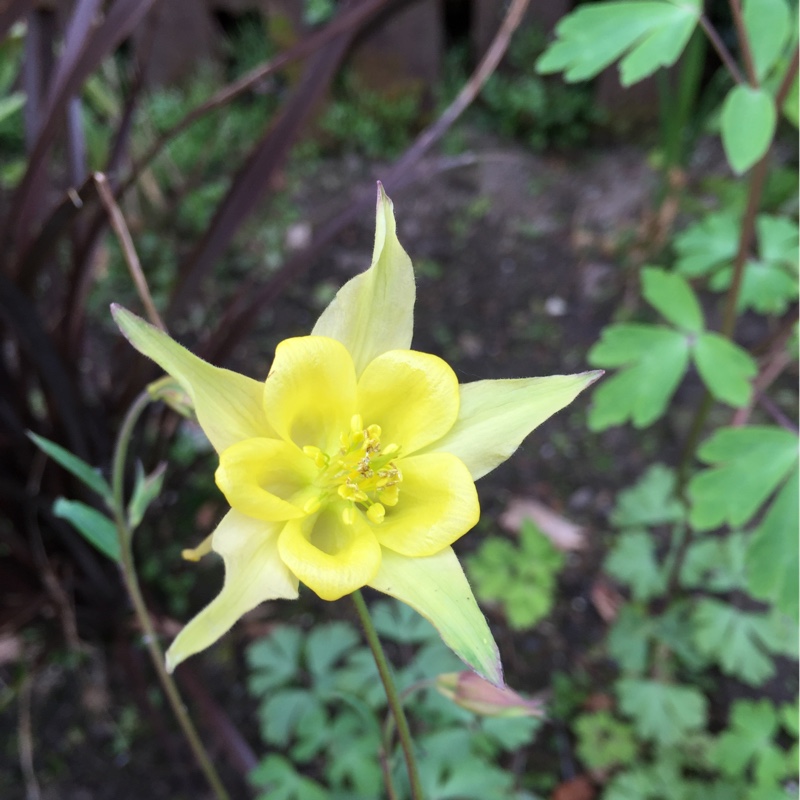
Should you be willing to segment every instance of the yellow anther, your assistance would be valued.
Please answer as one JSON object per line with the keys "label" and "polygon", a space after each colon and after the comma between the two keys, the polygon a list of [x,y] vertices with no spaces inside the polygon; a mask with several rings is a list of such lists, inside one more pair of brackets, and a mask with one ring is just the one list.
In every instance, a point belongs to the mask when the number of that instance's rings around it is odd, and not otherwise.
{"label": "yellow anther", "polygon": [[366,493],[361,490],[352,480],[348,479],[347,482],[339,486],[337,492],[342,499],[358,502],[364,502],[368,500]]}
{"label": "yellow anther", "polygon": [[381,449],[384,456],[390,456],[396,454],[400,449],[398,445],[394,443],[392,443]]}
{"label": "yellow anther", "polygon": [[371,439],[375,440],[379,440],[382,432],[380,426],[376,424],[371,424],[366,430],[367,436]]}
{"label": "yellow anther", "polygon": [[385,515],[385,507],[380,503],[374,503],[367,509],[367,516],[370,521],[376,524],[379,524],[383,522]]}
{"label": "yellow anther", "polygon": [[385,506],[393,507],[397,504],[399,497],[399,488],[398,483],[384,487],[379,487],[378,490],[381,502]]}
{"label": "yellow anther", "polygon": [[212,551],[212,541],[213,533],[204,539],[196,548],[184,549],[181,554],[183,559],[195,562],[199,561],[204,556]]}
{"label": "yellow anther", "polygon": [[308,445],[303,447],[303,451],[306,456],[312,459],[317,467],[321,469],[327,466],[329,462],[329,458],[320,448]]}

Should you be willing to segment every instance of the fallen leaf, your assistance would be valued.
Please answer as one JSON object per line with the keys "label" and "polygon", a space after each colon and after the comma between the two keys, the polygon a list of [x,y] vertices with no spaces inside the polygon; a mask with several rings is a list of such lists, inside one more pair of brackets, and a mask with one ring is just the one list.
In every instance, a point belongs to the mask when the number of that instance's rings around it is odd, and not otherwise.
{"label": "fallen leaf", "polygon": [[562,783],[554,790],[551,800],[593,800],[596,795],[596,790],[591,780],[586,775],[581,775]]}
{"label": "fallen leaf", "polygon": [[583,548],[585,544],[585,529],[562,516],[536,500],[529,498],[513,498],[499,519],[501,526],[512,532],[518,532],[523,522],[527,519],[533,521],[536,525],[552,542],[556,548],[565,551],[575,551]]}

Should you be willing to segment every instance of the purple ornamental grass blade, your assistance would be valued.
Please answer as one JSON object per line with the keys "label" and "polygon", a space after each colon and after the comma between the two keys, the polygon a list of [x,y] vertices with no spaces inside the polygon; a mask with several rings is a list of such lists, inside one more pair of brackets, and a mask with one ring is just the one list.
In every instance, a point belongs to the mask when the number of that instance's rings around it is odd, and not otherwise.
{"label": "purple ornamental grass blade", "polygon": [[173,319],[185,309],[186,304],[212,266],[220,257],[245,219],[251,214],[265,195],[271,178],[284,164],[291,148],[318,101],[324,96],[339,64],[355,32],[351,31],[335,38],[309,62],[301,80],[277,121],[255,147],[233,180],[228,192],[217,208],[206,233],[182,267],[167,313],[168,319]]}

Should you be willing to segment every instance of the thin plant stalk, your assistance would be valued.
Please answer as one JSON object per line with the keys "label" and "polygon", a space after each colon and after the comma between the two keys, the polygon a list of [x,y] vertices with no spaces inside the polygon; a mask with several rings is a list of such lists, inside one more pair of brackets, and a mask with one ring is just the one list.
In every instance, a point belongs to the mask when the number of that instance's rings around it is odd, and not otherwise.
{"label": "thin plant stalk", "polygon": [[115,446],[112,469],[113,512],[117,530],[121,554],[120,563],[124,583],[143,634],[143,639],[162,687],[174,714],[204,775],[218,800],[231,800],[214,767],[190,718],[173,679],[166,669],[163,655],[140,589],[134,563],[132,548],[132,531],[127,521],[124,496],[124,476],[128,450],[134,427],[151,400],[151,396],[145,391],[138,396],[129,409],[121,427]]}
{"label": "thin plant stalk", "polygon": [[416,762],[413,743],[401,699],[392,677],[390,667],[373,624],[365,602],[360,592],[356,590],[351,596],[366,636],[367,642],[373,655],[387,698],[388,703],[394,718],[405,759],[409,780],[412,800],[423,800],[423,794]]}

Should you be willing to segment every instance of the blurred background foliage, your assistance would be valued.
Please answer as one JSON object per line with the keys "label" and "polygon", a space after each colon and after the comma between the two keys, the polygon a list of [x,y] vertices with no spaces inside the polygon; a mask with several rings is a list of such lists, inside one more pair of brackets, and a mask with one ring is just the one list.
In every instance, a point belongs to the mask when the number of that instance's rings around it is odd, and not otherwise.
{"label": "blurred background foliage", "polygon": [[[0,11],[0,711],[9,722],[0,757],[0,792],[5,798],[68,797],[67,787],[85,787],[92,797],[196,797],[200,783],[155,692],[116,569],[53,510],[57,497],[103,508],[82,482],[46,459],[25,434],[34,430],[107,475],[115,433],[131,399],[156,375],[120,338],[107,313],[110,301],[141,309],[126,250],[109,221],[121,209],[156,305],[174,336],[211,361],[263,376],[276,341],[306,331],[343,279],[367,266],[375,178],[413,214],[398,206],[401,237],[417,266],[426,348],[446,356],[466,378],[511,376],[583,369],[587,358],[610,372],[587,417],[579,405],[481,489],[485,516],[466,546],[468,575],[493,624],[513,687],[548,700],[548,719],[486,720],[437,695],[432,678],[458,668],[424,621],[389,603],[378,606],[376,622],[395,660],[424,758],[425,784],[432,798],[780,799],[797,793],[796,597],[792,590],[796,432],[797,164],[790,91],[760,194],[725,164],[723,104],[734,83],[698,30],[676,65],[623,89],[614,67],[575,83],[536,68],[554,42],[554,24],[579,3],[533,4],[519,29],[497,29],[509,4],[484,1],[316,0],[210,5],[131,0],[9,1]],[[232,786],[271,798],[376,798],[382,782],[376,747],[386,708],[350,616],[304,595],[297,607],[253,614],[234,641],[182,669],[181,681]],[[221,512],[212,453],[196,428],[167,411],[150,411],[134,443],[147,472],[168,461],[164,484],[135,537],[138,571],[159,632],[167,639],[214,591],[218,567],[182,564],[179,552],[211,531]],[[747,262],[736,304],[738,353],[720,368],[663,369],[631,331],[680,340],[688,317],[698,339],[722,329],[740,250]],[[699,438],[730,425],[776,429],[786,464],[760,494],[750,483],[751,443]],[[768,11],[792,21],[759,81],[775,96],[796,55],[796,2],[767,0]],[[746,61],[734,2],[705,3],[705,15],[743,69]],[[506,54],[481,85],[474,70],[495,46]],[[532,176],[521,195],[504,164],[527,164]],[[748,503],[749,515],[720,510],[731,492]],[[742,251],[741,231],[751,218],[755,242]],[[512,499],[538,499],[510,520]],[[101,197],[96,173],[103,173],[114,200]],[[465,88],[477,96],[448,116]],[[719,402],[705,416],[703,391]],[[760,453],[764,470],[772,463],[775,448]],[[630,385],[656,387],[643,400]]]}

